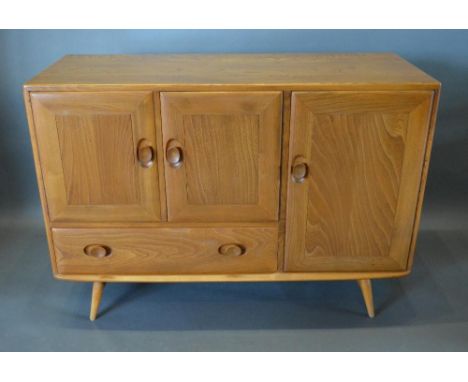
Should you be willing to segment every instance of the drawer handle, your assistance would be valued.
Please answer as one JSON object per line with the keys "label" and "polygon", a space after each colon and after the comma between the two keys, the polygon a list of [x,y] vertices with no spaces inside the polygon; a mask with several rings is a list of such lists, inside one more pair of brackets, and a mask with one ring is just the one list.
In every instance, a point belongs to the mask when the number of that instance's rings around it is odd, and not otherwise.
{"label": "drawer handle", "polygon": [[245,254],[247,249],[243,246],[238,244],[223,244],[225,245],[221,245],[218,249],[218,253],[222,255],[229,256],[241,256]]}
{"label": "drawer handle", "polygon": [[139,162],[142,167],[147,168],[151,167],[153,165],[154,161],[154,150],[150,143],[145,139],[143,139],[139,141],[137,151],[137,157]]}
{"label": "drawer handle", "polygon": [[303,183],[308,176],[309,174],[309,168],[307,163],[306,162],[304,157],[300,156],[299,156],[294,159],[292,169],[291,171],[292,177],[293,182],[298,183]]}
{"label": "drawer handle", "polygon": [[103,245],[93,244],[89,245],[84,248],[84,253],[88,256],[94,257],[97,258],[103,258],[109,256],[112,252],[111,248]]}
{"label": "drawer handle", "polygon": [[178,168],[182,166],[184,157],[182,148],[180,144],[175,140],[172,140],[168,142],[166,152],[166,158],[170,166],[174,168]]}

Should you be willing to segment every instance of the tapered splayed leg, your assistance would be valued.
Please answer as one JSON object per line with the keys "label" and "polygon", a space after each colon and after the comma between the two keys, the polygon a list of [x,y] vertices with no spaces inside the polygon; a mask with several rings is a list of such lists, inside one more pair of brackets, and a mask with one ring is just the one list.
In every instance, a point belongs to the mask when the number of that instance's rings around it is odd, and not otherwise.
{"label": "tapered splayed leg", "polygon": [[105,285],[105,283],[101,282],[93,282],[92,295],[90,313],[90,320],[93,321],[96,319],[103,292],[103,289]]}
{"label": "tapered splayed leg", "polygon": [[371,280],[367,279],[362,279],[364,280],[357,280],[357,282],[361,290],[363,296],[367,311],[369,317],[372,318],[375,316],[373,298],[372,287]]}

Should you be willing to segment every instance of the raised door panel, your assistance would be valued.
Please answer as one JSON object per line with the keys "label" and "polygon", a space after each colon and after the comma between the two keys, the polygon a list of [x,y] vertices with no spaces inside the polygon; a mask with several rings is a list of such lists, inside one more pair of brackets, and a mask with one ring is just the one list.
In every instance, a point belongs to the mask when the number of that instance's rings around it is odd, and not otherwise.
{"label": "raised door panel", "polygon": [[189,93],[161,93],[161,106],[164,146],[166,151],[165,168],[167,189],[168,221],[206,221],[211,222],[274,221],[278,218],[280,152],[281,102],[281,92],[274,92]]}
{"label": "raised door panel", "polygon": [[288,187],[285,270],[290,271],[385,271],[406,269],[415,216],[428,130],[433,92],[338,92],[299,92],[293,94],[289,167],[291,171]]}
{"label": "raised door panel", "polygon": [[118,93],[31,93],[38,148],[50,218],[52,222],[81,221],[97,222],[120,221],[160,221],[160,206],[156,158],[156,138],[154,122],[153,97],[151,92],[120,92]]}

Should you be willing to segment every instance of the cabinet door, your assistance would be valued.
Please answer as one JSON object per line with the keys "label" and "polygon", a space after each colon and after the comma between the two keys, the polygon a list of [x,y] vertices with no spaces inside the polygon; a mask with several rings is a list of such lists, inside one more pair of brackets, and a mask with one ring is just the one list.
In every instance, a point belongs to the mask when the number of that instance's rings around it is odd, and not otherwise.
{"label": "cabinet door", "polygon": [[165,160],[165,172],[167,188],[168,217],[169,221],[209,221],[213,222],[272,221],[278,218],[280,151],[281,92],[272,92],[189,93],[161,93],[161,106],[164,146],[166,151]]}
{"label": "cabinet door", "polygon": [[160,207],[156,161],[156,137],[155,133],[152,92],[111,92],[109,93],[35,93],[31,95],[38,148],[50,218],[52,222],[81,221],[160,221]]}
{"label": "cabinet door", "polygon": [[354,271],[401,270],[406,269],[410,243],[412,237],[432,100],[432,92],[419,91],[383,92],[338,92],[299,92],[293,94],[289,167],[291,172],[288,187],[286,247],[285,269],[289,271]]}

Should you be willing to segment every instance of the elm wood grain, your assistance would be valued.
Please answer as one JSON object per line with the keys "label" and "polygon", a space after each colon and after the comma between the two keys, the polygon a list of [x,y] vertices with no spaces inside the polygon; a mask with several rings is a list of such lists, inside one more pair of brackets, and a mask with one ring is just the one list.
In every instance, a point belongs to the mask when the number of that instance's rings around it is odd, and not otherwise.
{"label": "elm wood grain", "polygon": [[107,282],[146,282],[150,283],[183,282],[284,282],[307,281],[340,281],[366,279],[388,279],[404,277],[410,274],[410,270],[405,271],[389,272],[384,271],[374,272],[289,272],[228,274],[205,274],[201,275],[189,274],[159,275],[148,275],[128,274],[114,275],[92,274],[64,274],[57,273],[53,276],[59,280],[69,281],[86,282],[100,281]]}
{"label": "elm wood grain", "polygon": [[[275,272],[277,265],[277,227],[251,228],[176,228],[140,229],[52,229],[56,251],[58,272],[62,274],[91,274],[114,275],[135,274],[146,275],[171,274],[256,273]],[[112,252],[109,256],[98,258],[87,256],[83,253],[84,248],[93,243],[110,248]],[[241,256],[219,253],[226,244],[240,246],[244,252]]]}
{"label": "elm wood grain", "polygon": [[98,56],[66,56],[25,84],[26,89],[45,90],[59,90],[120,89],[156,89],[162,91],[183,91],[244,90],[250,88],[266,90],[288,90],[359,89],[396,89],[415,88],[434,89],[439,83],[434,79],[398,56],[390,53],[345,54],[187,54],[126,56],[122,55]]}
{"label": "elm wood grain", "polygon": [[360,279],[362,280],[357,280],[358,285],[361,291],[369,317],[372,318],[375,316],[374,307],[372,288],[371,280],[367,279]]}
{"label": "elm wood grain", "polygon": [[290,154],[288,159],[291,167],[298,156],[303,156],[310,169],[304,183],[295,183],[290,176],[288,194],[286,246],[286,271],[397,271],[406,269],[426,144],[432,92],[305,92],[293,93]]}
{"label": "elm wood grain", "polygon": [[71,206],[94,205],[116,205],[137,204],[139,200],[139,191],[137,175],[138,166],[135,166],[131,115],[104,115],[100,114],[90,115],[64,115],[56,114],[55,119],[59,142],[60,155],[63,172],[67,204]]}
{"label": "elm wood grain", "polygon": [[280,152],[281,92],[212,92],[204,93],[175,93],[161,93],[161,109],[164,145],[166,147],[165,170],[167,191],[168,221],[204,221],[209,222],[228,221],[278,221]]}
{"label": "elm wood grain", "polygon": [[104,287],[106,283],[100,282],[93,282],[92,291],[91,304],[90,311],[90,315],[89,317],[92,322],[96,319],[101,301]]}
{"label": "elm wood grain", "polygon": [[143,139],[155,150],[156,137],[155,133],[152,92],[101,93],[31,93],[37,143],[41,165],[44,172],[44,183],[51,221],[161,221],[159,190],[156,166],[145,168],[139,164],[136,156],[138,142]]}

